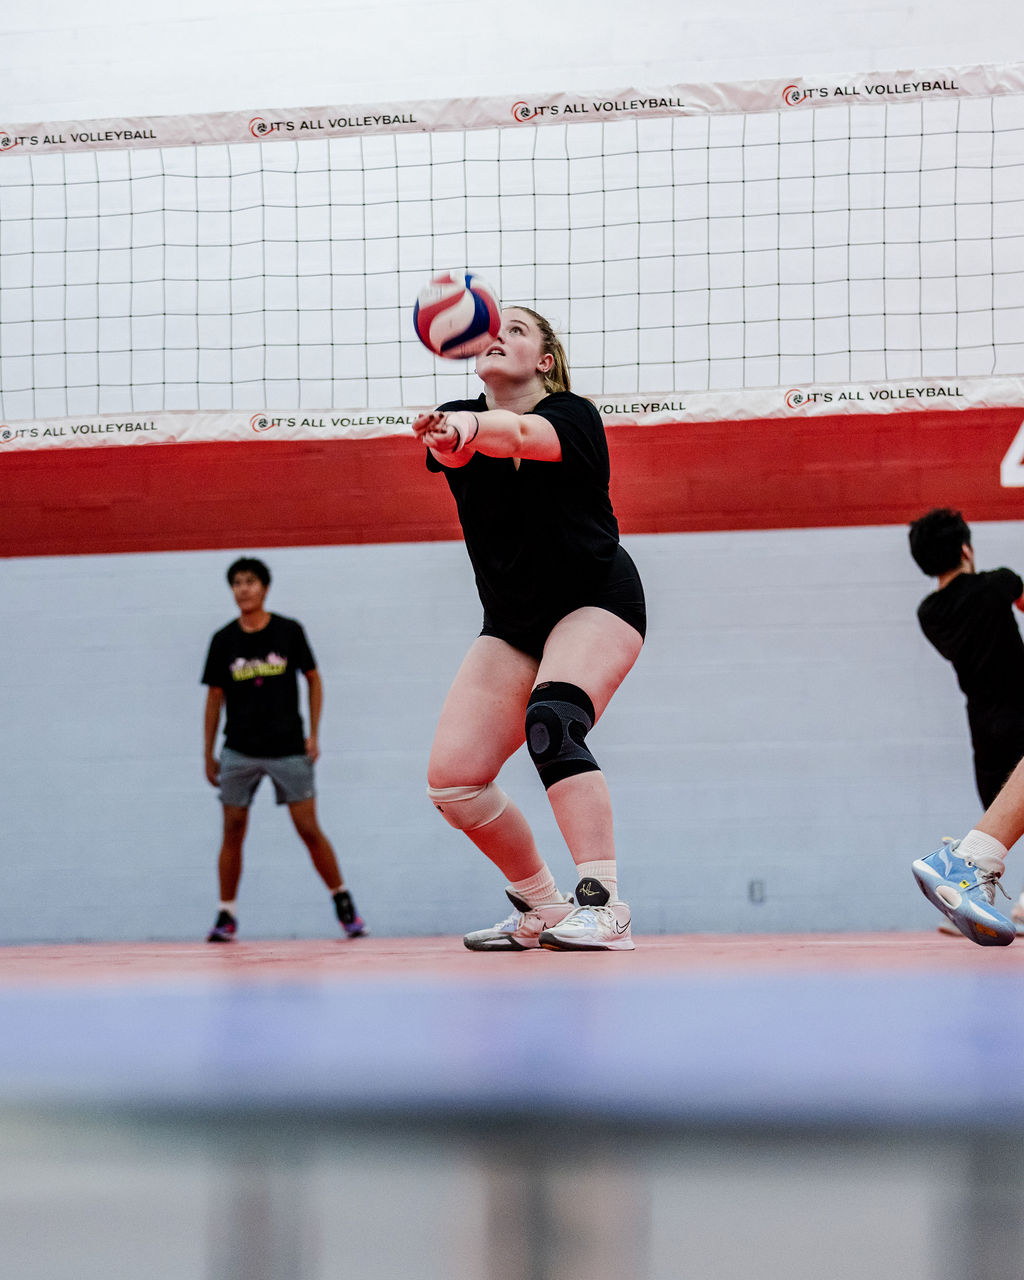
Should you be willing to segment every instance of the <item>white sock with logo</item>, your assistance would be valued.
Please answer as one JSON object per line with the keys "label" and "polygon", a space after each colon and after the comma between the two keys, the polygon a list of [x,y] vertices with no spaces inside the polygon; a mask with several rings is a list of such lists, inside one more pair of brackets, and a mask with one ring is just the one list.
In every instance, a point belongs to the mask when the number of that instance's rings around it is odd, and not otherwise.
{"label": "white sock with logo", "polygon": [[587,878],[593,878],[601,882],[609,893],[609,901],[614,902],[618,900],[617,887],[617,868],[615,859],[607,859],[582,862],[577,864],[577,873],[580,880]]}
{"label": "white sock with logo", "polygon": [[1004,861],[1008,851],[995,837],[973,828],[961,841],[956,851],[956,857],[968,858],[983,870],[1002,875],[1005,865]]}
{"label": "white sock with logo", "polygon": [[558,890],[557,885],[548,867],[545,863],[539,872],[527,879],[516,882],[510,882],[509,887],[513,893],[533,907],[558,903],[565,900]]}

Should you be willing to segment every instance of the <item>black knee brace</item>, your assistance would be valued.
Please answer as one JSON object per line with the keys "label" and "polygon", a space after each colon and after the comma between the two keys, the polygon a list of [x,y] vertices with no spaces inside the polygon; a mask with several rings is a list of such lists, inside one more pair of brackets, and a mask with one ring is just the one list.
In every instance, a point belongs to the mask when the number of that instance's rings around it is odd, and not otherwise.
{"label": "black knee brace", "polygon": [[586,745],[586,735],[593,726],[596,716],[592,701],[584,690],[570,683],[546,682],[534,688],[528,703],[525,720],[528,750],[546,789],[562,779],[582,773],[601,769]]}

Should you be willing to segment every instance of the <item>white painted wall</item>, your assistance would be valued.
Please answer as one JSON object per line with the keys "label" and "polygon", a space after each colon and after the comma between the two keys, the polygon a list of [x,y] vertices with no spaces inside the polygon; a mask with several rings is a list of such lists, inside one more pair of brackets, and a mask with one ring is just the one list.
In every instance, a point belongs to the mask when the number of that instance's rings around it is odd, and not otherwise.
{"label": "white painted wall", "polygon": [[[647,582],[652,623],[649,647],[592,739],[616,796],[623,890],[633,903],[639,931],[926,928],[934,919],[910,880],[907,861],[968,826],[976,810],[962,705],[951,673],[918,636],[913,609],[928,586],[909,560],[902,528],[631,538]],[[445,2],[193,0],[154,10],[121,0],[40,0],[0,12],[4,72],[0,123],[607,87],[999,62],[1021,48],[1024,10],[1013,0],[890,6],[799,0],[780,8],[744,0],[694,6],[671,0],[533,0],[500,7]],[[199,673],[208,635],[232,614],[223,575],[229,553],[0,561],[3,627],[0,849],[0,940],[198,937],[210,922],[219,808],[201,773]],[[477,623],[472,584],[460,544],[266,550],[276,578],[271,605],[306,622],[326,681],[325,755],[319,771],[322,816],[369,923],[380,933],[460,932],[495,920],[502,906],[499,876],[435,815],[421,793],[430,733],[449,679]],[[317,935],[332,928],[326,902],[285,817],[261,794],[254,815],[240,909],[249,936]],[[536,824],[566,887],[573,879],[528,760],[516,758],[504,779]],[[1021,524],[978,526],[979,563],[1023,566]],[[750,881],[764,882],[765,903],[749,901]]]}
{"label": "white painted wall", "polygon": [[794,0],[782,6],[747,0],[682,4],[677,0],[527,0],[495,6],[460,0],[208,0],[180,0],[172,6],[144,6],[129,0],[34,0],[33,4],[3,6],[0,17],[3,76],[0,105],[2,124],[268,107],[329,105],[384,99],[441,99],[520,91],[662,86],[690,82],[1002,62],[1020,56],[1024,14],[1016,0],[851,3],[847,0]]}
{"label": "white painted wall", "polygon": [[[963,706],[952,672],[919,635],[913,610],[929,585],[910,560],[902,527],[639,537],[627,540],[648,585],[651,626],[648,646],[590,740],[615,795],[623,893],[632,902],[639,932],[928,928],[933,914],[911,881],[907,864],[947,834],[961,834],[977,812]],[[6,617],[0,700],[6,711],[0,758],[5,799],[0,839],[0,941],[90,938],[196,938],[211,923],[220,808],[202,773],[200,673],[209,635],[234,613],[223,575],[232,555],[208,553],[0,560],[0,595]],[[424,795],[426,757],[442,698],[479,621],[469,567],[461,543],[360,547],[265,549],[274,577],[270,605],[305,622],[324,676],[327,697],[318,780],[322,816],[364,915],[380,934],[462,933],[502,915],[502,879],[465,839],[438,818]],[[329,936],[333,925],[328,902],[287,819],[264,784],[254,808],[239,910],[248,936]],[[520,751],[502,778],[534,824],[564,888],[572,890],[572,867],[529,759]],[[1024,564],[1024,525],[978,524],[975,539],[980,565]],[[750,881],[763,882],[765,902],[750,902]]]}

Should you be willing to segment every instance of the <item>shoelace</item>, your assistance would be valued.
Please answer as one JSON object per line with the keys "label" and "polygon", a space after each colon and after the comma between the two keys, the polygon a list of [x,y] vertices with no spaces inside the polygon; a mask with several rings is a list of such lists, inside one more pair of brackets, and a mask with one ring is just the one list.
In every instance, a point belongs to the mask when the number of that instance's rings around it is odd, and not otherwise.
{"label": "shoelace", "polygon": [[614,914],[609,906],[581,906],[572,911],[565,921],[578,921],[589,927],[596,928],[601,922],[607,927],[614,927],[616,922]]}
{"label": "shoelace", "polygon": [[[973,868],[977,871],[978,885],[982,889],[990,905],[994,905],[995,897],[994,887],[998,887],[1000,891],[1008,900],[1012,900],[1011,896],[1006,890],[1001,881],[1001,874],[978,866],[970,857],[964,857],[964,864]],[[951,854],[955,853],[961,841],[950,837],[943,837],[943,843]]]}
{"label": "shoelace", "polygon": [[515,932],[520,926],[523,916],[520,912],[514,910],[504,919],[493,926],[494,931],[509,932]]}
{"label": "shoelace", "polygon": [[1005,898],[1012,901],[1011,896],[1005,889],[1001,882],[1000,874],[983,869],[969,859],[965,859],[966,864],[975,868],[978,875],[978,882],[985,892],[990,905],[994,905],[995,895],[993,886],[998,888]]}

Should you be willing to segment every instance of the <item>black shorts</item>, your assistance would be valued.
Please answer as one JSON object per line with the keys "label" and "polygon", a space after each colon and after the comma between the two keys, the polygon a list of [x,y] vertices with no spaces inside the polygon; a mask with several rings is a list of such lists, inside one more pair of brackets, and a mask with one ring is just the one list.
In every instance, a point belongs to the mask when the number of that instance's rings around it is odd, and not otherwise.
{"label": "black shorts", "polygon": [[969,708],[968,712],[974,755],[974,769],[977,788],[983,807],[987,809],[1001,790],[1009,775],[1024,756],[1024,709],[1018,706],[1009,705],[981,710]]}
{"label": "black shorts", "polygon": [[635,564],[620,544],[607,576],[602,584],[572,600],[540,622],[520,626],[514,623],[498,622],[485,610],[481,635],[496,637],[539,660],[542,656],[548,636],[558,622],[578,608],[595,607],[604,609],[627,622],[645,639],[647,622],[643,586]]}

